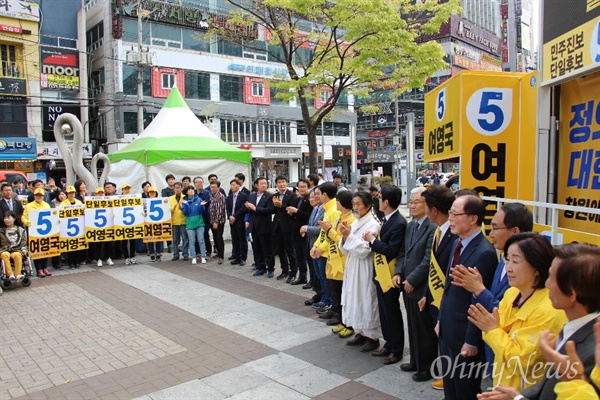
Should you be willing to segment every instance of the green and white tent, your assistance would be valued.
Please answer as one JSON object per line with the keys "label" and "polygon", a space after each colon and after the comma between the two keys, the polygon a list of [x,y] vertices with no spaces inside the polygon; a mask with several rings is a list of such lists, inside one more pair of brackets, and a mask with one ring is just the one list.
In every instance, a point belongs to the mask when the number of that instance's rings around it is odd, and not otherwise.
{"label": "green and white tent", "polygon": [[132,185],[132,193],[141,193],[141,184],[147,180],[160,191],[166,185],[165,176],[172,173],[179,182],[185,176],[202,176],[205,180],[208,174],[215,173],[226,189],[236,173],[242,172],[249,178],[251,158],[251,151],[240,149],[221,140],[198,119],[188,107],[177,88],[173,88],[162,108],[147,128],[131,143],[116,152],[108,154],[111,164],[110,180],[116,183],[119,189],[121,184],[126,182]]}

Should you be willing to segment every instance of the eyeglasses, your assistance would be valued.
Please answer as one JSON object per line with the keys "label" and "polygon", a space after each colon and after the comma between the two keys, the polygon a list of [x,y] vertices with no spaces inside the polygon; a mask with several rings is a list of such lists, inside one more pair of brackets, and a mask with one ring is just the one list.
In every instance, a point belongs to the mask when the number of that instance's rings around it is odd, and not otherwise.
{"label": "eyeglasses", "polygon": [[505,229],[511,229],[511,228],[506,226],[504,227],[499,227],[492,225],[491,227],[491,231],[497,231]]}
{"label": "eyeglasses", "polygon": [[449,211],[448,215],[451,217],[456,217],[464,215],[472,215],[472,213],[458,213],[451,211]]}
{"label": "eyeglasses", "polygon": [[423,203],[425,202],[420,200],[417,200],[413,201],[409,201],[408,203],[409,207],[411,205],[418,205],[422,203]]}

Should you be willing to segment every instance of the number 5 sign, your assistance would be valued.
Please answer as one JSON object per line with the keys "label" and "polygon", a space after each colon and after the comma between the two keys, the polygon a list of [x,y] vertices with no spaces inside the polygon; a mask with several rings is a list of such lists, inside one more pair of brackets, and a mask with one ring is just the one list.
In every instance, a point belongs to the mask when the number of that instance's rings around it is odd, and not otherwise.
{"label": "number 5 sign", "polygon": [[30,256],[33,260],[52,257],[60,255],[60,239],[59,216],[57,209],[43,209],[39,210],[29,210],[29,218],[32,223],[29,229],[29,238],[28,243]]}
{"label": "number 5 sign", "polygon": [[143,207],[141,195],[124,195],[120,196],[115,196],[113,202],[115,237],[116,240],[124,240],[142,238],[143,236],[144,219],[143,212]]}
{"label": "number 5 sign", "polygon": [[113,206],[112,199],[105,197],[97,196],[85,197],[86,212],[85,210],[85,228],[86,240],[89,242],[98,242],[111,241],[115,240],[115,235],[113,223]]}
{"label": "number 5 sign", "polygon": [[169,206],[169,198],[145,198],[144,201],[145,216],[144,221],[145,233],[144,238],[144,242],[158,242],[160,241],[171,240],[172,236],[171,214]]}

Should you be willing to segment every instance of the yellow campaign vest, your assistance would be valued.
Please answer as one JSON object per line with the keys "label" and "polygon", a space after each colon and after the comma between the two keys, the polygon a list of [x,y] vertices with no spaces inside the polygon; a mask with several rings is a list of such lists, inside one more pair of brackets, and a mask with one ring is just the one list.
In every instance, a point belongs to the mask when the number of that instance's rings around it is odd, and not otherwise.
{"label": "yellow campaign vest", "polygon": [[439,309],[441,305],[441,301],[443,296],[443,290],[445,283],[445,276],[435,256],[439,243],[441,232],[440,228],[438,227],[434,236],[431,251],[431,261],[429,271],[428,286],[433,299],[431,304]]}

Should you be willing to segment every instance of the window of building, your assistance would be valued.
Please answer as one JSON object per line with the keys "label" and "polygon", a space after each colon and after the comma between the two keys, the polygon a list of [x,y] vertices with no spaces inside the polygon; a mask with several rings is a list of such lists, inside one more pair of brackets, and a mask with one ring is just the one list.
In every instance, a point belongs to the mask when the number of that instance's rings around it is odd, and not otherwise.
{"label": "window of building", "polygon": [[219,79],[220,83],[220,100],[222,101],[243,102],[243,77],[239,76],[220,75]]}
{"label": "window of building", "polygon": [[0,104],[0,137],[27,137],[27,123],[26,98],[15,98],[15,100],[8,103]]}
{"label": "window of building", "polygon": [[[129,134],[133,133],[135,134],[139,133],[137,126],[137,112],[124,112],[123,124],[124,128],[124,133]],[[152,120],[156,117],[157,113],[152,113],[144,112],[144,129],[152,122]]]}
{"label": "window of building", "polygon": [[151,28],[152,44],[154,45],[170,47],[175,48],[181,48],[181,28],[169,25],[162,24],[156,23],[152,23]]}
{"label": "window of building", "polygon": [[252,95],[255,96],[263,97],[264,95],[264,84],[261,82],[252,82]]}
{"label": "window of building", "polygon": [[[103,30],[103,21],[102,21],[87,31],[86,37],[87,49],[88,52],[93,52],[103,44],[104,31]],[[136,31],[137,33],[137,28]]]}
{"label": "window of building", "polygon": [[328,102],[331,95],[331,93],[327,90],[321,90],[320,93],[320,99],[321,103],[325,104]]}
{"label": "window of building", "polygon": [[9,44],[4,43],[0,43],[0,51],[1,67],[0,76],[5,77],[24,77],[24,69],[20,62],[20,50],[17,46]]}
{"label": "window of building", "polygon": [[280,90],[272,87],[270,87],[270,105],[289,105],[289,102],[276,97],[277,93],[281,91]]}
{"label": "window of building", "polygon": [[[122,74],[123,78],[123,93],[127,95],[137,95],[137,67],[124,65]],[[152,88],[151,79],[152,79],[150,66],[143,69],[143,96],[151,96],[152,92]]]}
{"label": "window of building", "polygon": [[176,81],[176,74],[164,73],[162,75],[161,73],[161,78],[162,86],[161,84],[162,89],[170,89],[175,85]]}
{"label": "window of building", "polygon": [[90,76],[91,78],[90,83],[92,92],[96,95],[104,91],[105,77],[104,68],[92,72]]}
{"label": "window of building", "polygon": [[267,51],[266,42],[258,40],[253,41],[244,41],[243,56],[245,58],[249,58],[259,60],[267,60]]}
{"label": "window of building", "polygon": [[297,64],[306,66],[307,65],[312,61],[314,57],[314,53],[312,49],[298,47],[294,55],[295,56],[294,61]]}
{"label": "window of building", "polygon": [[268,50],[267,56],[268,60],[268,61],[275,62],[281,62],[285,61],[285,56],[282,47],[279,45],[274,45],[268,44],[267,50]]}
{"label": "window of building", "polygon": [[290,126],[289,122],[272,120],[262,121],[264,120],[235,120],[221,119],[221,139],[230,143],[282,143],[287,144],[291,143],[290,130]]}
{"label": "window of building", "polygon": [[77,49],[77,39],[59,37],[42,35],[40,37],[40,44],[48,45],[50,46],[68,48]]}
{"label": "window of building", "polygon": [[[137,43],[138,37],[138,30],[137,19],[123,18],[123,36],[122,40],[126,42],[130,42]],[[145,20],[143,21],[142,36],[142,44],[150,44],[151,33],[150,32],[151,23]]]}
{"label": "window of building", "polygon": [[206,52],[210,52],[210,40],[204,32],[198,30],[188,29],[183,28],[182,31],[182,49],[188,49],[198,51]]}
{"label": "window of building", "polygon": [[229,55],[233,56],[242,57],[243,54],[242,47],[240,44],[229,42],[221,38],[219,38],[217,42],[217,48],[218,54]]}
{"label": "window of building", "polygon": [[185,77],[185,97],[192,99],[201,99],[210,100],[210,74],[206,73],[202,73],[190,71],[186,71],[184,75]]}

